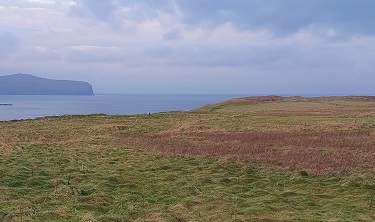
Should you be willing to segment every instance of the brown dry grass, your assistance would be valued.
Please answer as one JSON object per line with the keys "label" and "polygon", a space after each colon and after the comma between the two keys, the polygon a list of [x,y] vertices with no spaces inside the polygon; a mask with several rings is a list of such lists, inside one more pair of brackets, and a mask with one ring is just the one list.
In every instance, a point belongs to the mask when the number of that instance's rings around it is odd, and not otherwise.
{"label": "brown dry grass", "polygon": [[242,113],[258,115],[270,115],[289,116],[287,115],[300,116],[306,115],[313,116],[375,116],[375,97],[371,96],[343,96],[321,97],[310,98],[296,97],[264,96],[256,96],[250,97],[238,98],[215,104],[211,104],[199,109],[200,111],[222,113]]}
{"label": "brown dry grass", "polygon": [[[304,170],[314,174],[344,173],[351,174],[355,172],[370,174],[374,178],[375,160],[375,117],[368,114],[370,109],[375,110],[375,97],[323,97],[319,98],[283,97],[271,96],[267,97],[250,97],[236,99],[217,104],[213,104],[194,112],[177,112],[148,115],[139,115],[123,117],[97,116],[68,116],[52,118],[43,118],[36,121],[2,122],[0,136],[0,149],[3,155],[22,149],[24,144],[31,145],[53,144],[62,146],[67,144],[84,145],[88,144],[92,147],[111,145],[136,144],[143,148],[156,151],[168,155],[218,159],[223,160],[234,159],[247,164],[265,164],[270,167],[284,169],[290,171],[299,171]],[[290,115],[294,109],[300,115]],[[336,113],[336,115],[325,115],[326,113]],[[327,110],[323,116],[322,110]],[[352,110],[348,115],[347,110]]]}
{"label": "brown dry grass", "polygon": [[193,115],[184,116],[169,124],[170,127],[153,134],[121,135],[120,143],[134,143],[144,148],[162,153],[166,155],[185,156],[225,160],[232,159],[247,164],[265,164],[270,167],[291,171],[306,171],[316,175],[339,174],[357,174],[375,175],[375,131],[374,118],[371,114],[375,107],[375,97],[325,97],[313,98],[266,96],[264,97],[253,97],[239,98],[216,104],[212,104],[200,109]]}
{"label": "brown dry grass", "polygon": [[128,144],[130,142],[142,145],[142,147],[169,155],[180,155],[192,157],[207,158],[226,160],[232,159],[249,164],[254,164],[265,163],[269,166],[275,168],[279,168],[291,171],[307,171],[318,175],[336,173],[341,173],[366,172],[375,175],[375,140],[366,132],[278,132],[232,133],[214,132],[209,133],[161,134],[143,136],[128,136],[123,138]]}

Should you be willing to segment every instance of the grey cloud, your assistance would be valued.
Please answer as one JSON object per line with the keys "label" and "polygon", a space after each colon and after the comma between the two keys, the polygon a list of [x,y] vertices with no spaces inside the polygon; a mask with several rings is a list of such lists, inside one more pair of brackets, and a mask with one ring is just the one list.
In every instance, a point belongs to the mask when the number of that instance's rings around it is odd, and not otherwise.
{"label": "grey cloud", "polygon": [[172,51],[169,47],[160,45],[162,46],[155,46],[148,49],[145,52],[146,55],[153,58],[160,58],[168,56]]}
{"label": "grey cloud", "polygon": [[245,66],[249,64],[249,60],[254,56],[251,50],[244,49],[246,47],[230,49],[226,48],[221,48],[214,45],[198,44],[193,44],[177,46],[171,46],[167,43],[165,44],[161,44],[152,46],[148,48],[144,51],[144,55],[151,58],[155,59],[159,59],[158,62],[152,62],[153,65],[159,65],[173,67],[224,67]]}
{"label": "grey cloud", "polygon": [[[95,16],[99,20],[112,23],[118,23],[118,21],[125,18],[130,19],[136,21],[140,21],[151,18],[157,16],[159,11],[163,11],[169,13],[175,13],[174,8],[171,0],[155,0],[151,1],[143,0],[98,0],[94,1],[90,0],[80,0],[78,5],[71,7],[71,14],[76,15],[83,17],[87,17],[88,13]],[[123,7],[125,7],[129,10],[123,11]]]}
{"label": "grey cloud", "polygon": [[51,50],[43,47],[37,46],[35,47],[26,47],[21,50],[17,51],[18,52],[13,55],[12,56],[12,61],[26,61],[30,63],[39,62],[58,62],[62,60],[62,56],[58,50]]}
{"label": "grey cloud", "polygon": [[326,2],[322,1],[320,7],[316,6],[316,14],[320,11],[323,16],[316,20],[320,23],[327,23],[335,25],[344,31],[350,32],[352,31],[365,34],[375,34],[375,21],[374,23],[375,16],[373,10],[375,7],[375,1],[369,0],[363,0],[359,1],[351,0],[344,1],[336,0],[331,0]]}
{"label": "grey cloud", "polygon": [[14,35],[10,33],[4,33],[0,34],[0,56],[6,56],[16,50],[19,46],[19,42],[18,38]]}
{"label": "grey cloud", "polygon": [[[162,63],[172,67],[229,68],[242,67],[247,69],[252,68],[256,68],[262,70],[270,70],[286,72],[284,76],[288,76],[290,70],[299,70],[302,74],[309,70],[318,70],[314,76],[318,75],[332,69],[341,69],[348,70],[353,69],[358,61],[359,55],[373,50],[369,49],[363,51],[359,50],[352,51],[350,47],[332,45],[329,43],[303,48],[300,44],[291,43],[287,44],[271,43],[268,45],[251,46],[243,44],[233,47],[222,47],[212,44],[188,44],[171,48],[158,47],[154,48],[150,52],[156,57],[165,59]],[[372,58],[373,53],[366,56]],[[167,54],[162,50],[167,50]],[[319,70],[327,70],[323,72]]]}
{"label": "grey cloud", "polygon": [[111,55],[95,54],[91,53],[79,52],[70,52],[64,55],[66,56],[63,58],[67,61],[74,63],[115,63],[123,61],[123,59],[122,58]]}
{"label": "grey cloud", "polygon": [[168,11],[171,12],[173,11],[174,1],[175,0],[155,0],[151,1],[149,0],[118,0],[117,2],[122,5],[129,5],[127,6],[136,5],[140,5],[140,6],[152,8],[156,10]]}
{"label": "grey cloud", "polygon": [[96,18],[100,20],[108,21],[112,18],[113,14],[116,9],[115,4],[114,6],[115,1],[111,0],[98,0],[94,1],[86,0],[80,0],[78,5],[75,5],[71,7],[71,14],[83,17],[85,17],[89,15],[93,15]]}
{"label": "grey cloud", "polygon": [[64,54],[64,60],[69,62],[76,63],[110,63],[108,64],[114,63],[125,62],[132,59],[131,54],[135,59],[136,55],[129,50],[126,51],[122,48],[107,47],[91,46],[76,46],[65,50],[63,54]]}
{"label": "grey cloud", "polygon": [[[90,10],[98,19],[103,20],[109,20],[112,16],[113,11],[117,10],[114,4],[115,1],[111,0],[94,0],[96,1],[88,0],[81,0],[82,4]],[[94,5],[93,3],[94,1]]]}
{"label": "grey cloud", "polygon": [[184,20],[186,23],[195,25],[200,24],[215,25],[228,22],[232,23],[243,28],[268,28],[279,31],[288,32],[292,32],[298,30],[305,25],[311,23],[313,19],[309,11],[312,10],[312,5],[309,0],[305,1],[287,0],[270,0],[266,1],[248,0],[226,1],[204,0],[197,1],[195,0],[189,1],[177,0],[180,8],[184,15]]}
{"label": "grey cloud", "polygon": [[298,0],[270,0],[266,1],[250,0],[223,1],[207,0],[192,0],[188,1],[182,0],[176,0],[184,16],[184,22],[193,25],[201,24],[212,25],[216,25],[227,22],[233,23],[239,27],[246,29],[250,28],[267,29],[279,34],[287,34],[296,32],[306,27],[313,25],[328,27],[336,27],[346,32],[375,33],[375,28],[373,8],[375,8],[375,1],[369,0],[363,0],[359,1],[353,0],[306,0],[302,1]]}
{"label": "grey cloud", "polygon": [[175,28],[170,30],[165,33],[164,32],[163,39],[167,41],[170,40],[178,40],[182,38],[181,30],[177,28]]}
{"label": "grey cloud", "polygon": [[[375,17],[373,10],[375,7],[375,1],[371,0],[302,0],[269,0],[265,1],[253,0],[238,0],[234,1],[228,0],[157,0],[150,1],[144,0],[79,0],[80,5],[72,7],[72,11],[83,16],[86,9],[99,20],[113,23],[114,22],[126,18],[138,21],[147,19],[158,16],[160,12],[172,15],[182,14],[182,22],[187,25],[196,25],[208,27],[220,25],[224,23],[231,23],[241,29],[264,29],[269,30],[276,34],[287,35],[312,26],[326,28],[334,28],[344,33],[375,34]],[[132,9],[125,12],[120,10],[123,6]]]}
{"label": "grey cloud", "polygon": [[[81,17],[66,17],[67,7],[47,6],[59,13],[48,13],[41,15],[40,24],[48,23],[66,28],[67,32],[53,32],[21,28],[28,17],[28,10],[15,14],[21,19],[16,22],[10,22],[3,17],[0,29],[9,33],[0,33],[0,69],[9,73],[24,72],[69,75],[73,73],[97,80],[97,84],[102,91],[115,90],[112,92],[164,92],[169,86],[172,93],[195,92],[197,86],[202,93],[210,86],[212,93],[255,92],[273,93],[284,92],[294,93],[311,92],[351,92],[346,90],[354,86],[358,93],[364,88],[371,92],[375,78],[373,74],[375,53],[374,45],[375,21],[372,11],[375,6],[375,1],[364,0],[198,0],[78,0],[78,5],[71,5],[71,14]],[[29,6],[14,1],[6,0],[6,4],[23,7]],[[110,27],[122,27],[122,30],[113,30],[102,24],[107,22]],[[152,18],[158,21],[146,22],[137,26],[141,22]],[[82,23],[82,17],[90,21]],[[60,17],[55,21],[51,15]],[[190,89],[185,82],[191,82]],[[12,53],[12,57],[3,58]],[[108,80],[109,72],[112,79]],[[155,84],[160,87],[152,88]]]}

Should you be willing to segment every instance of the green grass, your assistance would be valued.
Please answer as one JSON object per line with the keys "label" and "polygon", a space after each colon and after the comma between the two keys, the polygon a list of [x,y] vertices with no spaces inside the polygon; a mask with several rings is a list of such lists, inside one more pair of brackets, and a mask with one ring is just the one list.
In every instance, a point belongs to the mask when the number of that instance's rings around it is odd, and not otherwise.
{"label": "green grass", "polygon": [[[306,103],[298,104],[309,112],[292,115],[286,110],[283,115],[262,114],[256,111],[270,105],[277,111],[292,107],[291,103],[286,104],[250,105],[241,102],[238,108],[241,112],[221,104],[218,109],[211,110],[207,107],[194,112],[173,112],[148,115],[114,116],[95,115],[87,116],[67,116],[8,122],[0,122],[0,221],[189,221],[375,221],[375,170],[365,167],[374,165],[369,161],[374,154],[374,116],[368,115],[368,108],[364,112],[352,110],[349,116],[345,116],[341,106],[335,111],[338,115],[310,115],[311,108]],[[329,173],[321,174],[301,168],[300,159],[293,159],[295,153],[305,158],[314,157],[318,167],[332,169]],[[256,162],[246,162],[246,158],[250,159],[253,146],[260,151]],[[343,172],[341,163],[334,160],[351,161],[352,167]],[[281,160],[287,157],[289,162],[273,162],[269,160]],[[274,152],[280,155],[280,159],[270,155]],[[368,161],[362,164],[360,160]]]}
{"label": "green grass", "polygon": [[24,213],[23,217],[31,221],[79,221],[88,213],[99,221],[233,221],[328,221],[372,221],[375,217],[375,211],[370,205],[374,191],[339,177],[306,177],[278,171],[239,165],[234,162],[208,161],[182,157],[164,157],[157,154],[143,151],[133,147],[122,146],[90,149],[88,147],[28,146],[7,156],[2,155],[0,169],[1,180],[0,189],[2,190],[0,215],[5,221],[14,219],[21,220],[20,209],[26,212],[33,211],[34,215]]}

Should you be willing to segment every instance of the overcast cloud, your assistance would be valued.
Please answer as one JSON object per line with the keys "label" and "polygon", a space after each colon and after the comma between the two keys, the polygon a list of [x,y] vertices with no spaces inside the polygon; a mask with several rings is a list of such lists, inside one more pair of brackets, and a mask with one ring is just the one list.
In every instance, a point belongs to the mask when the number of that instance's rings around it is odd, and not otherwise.
{"label": "overcast cloud", "polygon": [[0,75],[19,73],[29,73],[48,78],[82,80],[91,82],[96,93],[209,93],[232,94],[374,94],[375,71],[375,1],[371,0],[263,0],[98,0],[2,0],[0,4]]}

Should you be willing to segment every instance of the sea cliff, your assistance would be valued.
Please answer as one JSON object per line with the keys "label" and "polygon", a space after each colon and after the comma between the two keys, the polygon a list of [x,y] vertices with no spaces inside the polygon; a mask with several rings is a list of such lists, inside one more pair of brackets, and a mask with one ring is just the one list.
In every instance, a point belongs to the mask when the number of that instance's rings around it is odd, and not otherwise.
{"label": "sea cliff", "polygon": [[88,82],[67,80],[57,80],[42,78],[27,74],[13,74],[15,75],[0,76],[0,95],[94,95],[92,87]]}

